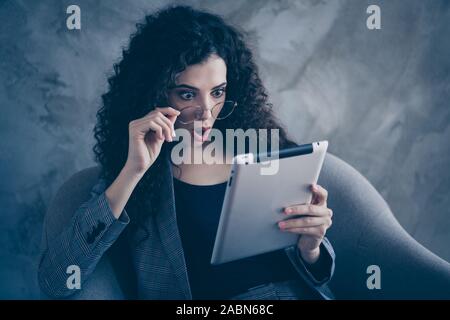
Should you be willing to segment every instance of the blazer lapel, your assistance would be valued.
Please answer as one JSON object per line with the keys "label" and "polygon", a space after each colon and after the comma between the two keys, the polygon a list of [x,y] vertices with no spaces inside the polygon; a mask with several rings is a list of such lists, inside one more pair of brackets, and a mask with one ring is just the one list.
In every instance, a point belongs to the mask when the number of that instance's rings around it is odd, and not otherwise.
{"label": "blazer lapel", "polygon": [[172,168],[167,152],[165,157],[166,165],[164,171],[160,173],[165,176],[163,184],[160,191],[161,197],[161,209],[156,216],[156,222],[161,238],[162,244],[172,266],[185,298],[191,300],[192,298],[192,294],[190,288],[182,243],[178,228],[176,216],[175,199],[173,185],[173,177]]}

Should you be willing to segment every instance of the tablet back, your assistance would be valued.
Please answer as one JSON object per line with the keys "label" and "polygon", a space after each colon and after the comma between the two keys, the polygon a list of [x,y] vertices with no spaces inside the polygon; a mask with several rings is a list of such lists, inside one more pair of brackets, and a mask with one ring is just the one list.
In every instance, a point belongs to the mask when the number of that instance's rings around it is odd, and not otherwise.
{"label": "tablet back", "polygon": [[[296,244],[299,235],[281,231],[276,223],[287,218],[282,212],[284,207],[296,204],[310,203],[312,196],[310,185],[317,182],[328,145],[328,141],[321,141],[285,150],[280,150],[278,159],[267,162],[261,162],[264,156],[260,157],[252,163],[253,154],[237,156],[231,172],[224,200],[211,260],[211,264],[219,264],[284,248]],[[278,164],[278,170],[276,174],[260,174],[266,172],[269,164],[273,170]]]}

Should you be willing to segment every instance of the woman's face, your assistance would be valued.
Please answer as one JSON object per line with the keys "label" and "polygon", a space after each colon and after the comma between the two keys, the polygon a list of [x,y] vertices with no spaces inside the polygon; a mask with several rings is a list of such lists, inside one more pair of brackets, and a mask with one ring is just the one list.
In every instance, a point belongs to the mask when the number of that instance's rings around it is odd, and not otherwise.
{"label": "woman's face", "polygon": [[185,117],[177,117],[184,122],[190,122],[191,116],[193,120],[197,116],[198,120],[196,121],[195,126],[198,130],[194,132],[194,123],[184,124],[179,121],[175,122],[175,128],[184,128],[190,131],[194,145],[203,145],[209,133],[215,122],[215,118],[220,111],[222,103],[225,101],[226,91],[226,77],[227,69],[224,60],[215,54],[210,56],[207,60],[199,64],[189,66],[181,73],[177,76],[175,86],[168,91],[169,105],[174,108],[181,111]]}

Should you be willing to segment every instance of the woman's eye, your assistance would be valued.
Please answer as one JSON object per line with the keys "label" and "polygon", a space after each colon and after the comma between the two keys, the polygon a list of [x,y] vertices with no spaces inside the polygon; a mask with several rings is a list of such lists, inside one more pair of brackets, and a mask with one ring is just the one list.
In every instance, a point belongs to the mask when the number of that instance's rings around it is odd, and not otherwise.
{"label": "woman's eye", "polygon": [[179,93],[179,96],[184,100],[192,100],[194,97],[194,93],[192,92],[183,92]]}
{"label": "woman's eye", "polygon": [[213,97],[218,98],[219,98],[225,93],[225,89],[223,88],[219,89],[218,89],[212,92]]}

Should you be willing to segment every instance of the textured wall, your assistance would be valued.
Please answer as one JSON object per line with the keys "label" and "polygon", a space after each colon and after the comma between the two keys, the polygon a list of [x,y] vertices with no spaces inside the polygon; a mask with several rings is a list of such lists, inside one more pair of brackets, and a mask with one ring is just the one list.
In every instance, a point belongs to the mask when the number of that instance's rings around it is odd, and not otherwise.
{"label": "textured wall", "polygon": [[[366,176],[384,196],[402,225],[420,242],[443,258],[450,260],[450,221],[449,217],[450,153],[449,73],[450,69],[450,3],[445,0],[421,1],[301,0],[281,1],[185,1],[218,12],[249,33],[250,44],[254,49],[267,87],[282,119],[291,133],[300,143],[327,138],[330,142],[330,151],[350,163]],[[75,172],[93,164],[91,149],[93,143],[92,130],[100,95],[106,88],[106,78],[136,22],[143,14],[169,2],[136,0],[80,1],[22,1],[0,0],[0,215],[0,298],[36,298],[35,270],[41,232],[41,225],[46,206],[62,182]],[[70,3],[81,6],[82,27],[80,31],[67,31],[65,10]],[[370,31],[366,28],[366,9],[369,4],[379,4],[382,11],[382,30]]]}

